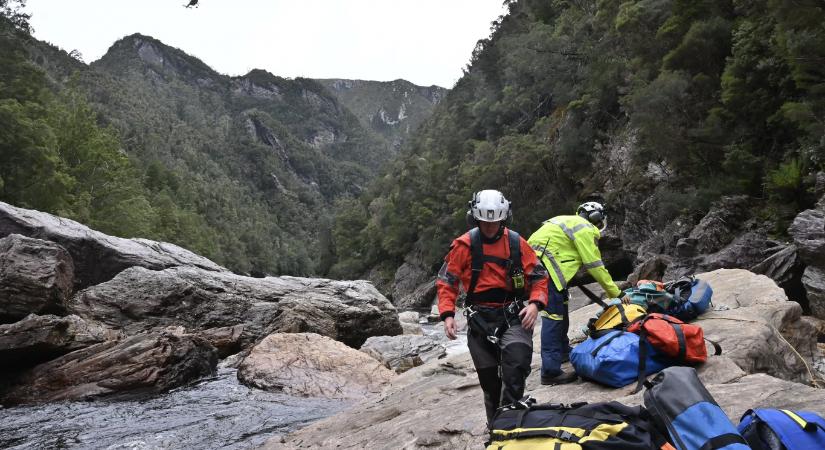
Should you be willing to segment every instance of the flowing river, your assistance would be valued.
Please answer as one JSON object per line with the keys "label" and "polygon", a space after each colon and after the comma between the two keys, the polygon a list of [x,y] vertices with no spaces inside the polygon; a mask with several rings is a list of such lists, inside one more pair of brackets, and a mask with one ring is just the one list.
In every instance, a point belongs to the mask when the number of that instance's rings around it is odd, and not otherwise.
{"label": "flowing river", "polygon": [[129,401],[70,402],[0,409],[0,448],[25,449],[157,449],[161,448],[234,449],[253,448],[274,437],[288,432],[347,408],[351,403],[324,399],[300,398],[248,388],[238,382],[235,369],[221,368],[214,377],[203,379],[194,384],[152,397]]}
{"label": "flowing river", "polygon": [[[21,449],[189,449],[242,449],[258,447],[268,440],[344,410],[352,404],[346,401],[297,397],[248,388],[238,382],[235,368],[219,368],[216,375],[160,395],[126,401],[67,402],[7,408],[0,407],[0,448]],[[446,345],[448,354],[467,352],[466,335],[462,331],[454,342],[443,339],[442,323],[428,324],[422,325],[424,334],[439,338]]]}

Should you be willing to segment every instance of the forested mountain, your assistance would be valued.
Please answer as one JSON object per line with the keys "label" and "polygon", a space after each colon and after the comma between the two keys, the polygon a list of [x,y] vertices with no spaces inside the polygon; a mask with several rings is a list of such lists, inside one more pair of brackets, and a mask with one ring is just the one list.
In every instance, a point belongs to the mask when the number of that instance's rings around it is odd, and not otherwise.
{"label": "forested mountain", "polygon": [[436,86],[424,87],[415,85],[405,80],[396,80],[388,82],[338,79],[321,79],[317,80],[328,88],[337,97],[340,102],[356,115],[363,126],[376,132],[387,139],[395,150],[401,148],[408,138],[428,116],[449,90]]}
{"label": "forested mountain", "polygon": [[632,257],[643,239],[680,218],[701,217],[712,202],[727,194],[746,194],[756,200],[749,215],[781,237],[794,213],[812,204],[813,175],[825,165],[825,4],[814,0],[634,0],[619,2],[597,0],[507,0],[508,14],[495,23],[490,38],[479,41],[466,73],[428,119],[387,174],[339,212],[333,236],[337,258],[333,273],[343,277],[367,275],[386,284],[404,261],[432,274],[453,237],[464,229],[464,210],[472,191],[487,188],[501,189],[515,204],[515,228],[526,235],[550,216],[572,212],[579,201],[592,198],[606,202],[611,210],[611,233],[617,234]]}
{"label": "forested mountain", "polygon": [[319,82],[308,79],[285,79],[257,69],[237,78],[219,74],[197,59],[148,36],[134,35],[118,40],[100,60],[89,65],[51,45],[36,41],[27,34],[25,16],[16,29],[7,19],[3,23],[3,101],[7,111],[0,160],[0,200],[70,217],[108,233],[128,237],[137,236],[174,242],[240,272],[302,275],[324,273],[330,264],[329,235],[331,210],[336,199],[357,195],[396,152],[384,137],[366,127]]}

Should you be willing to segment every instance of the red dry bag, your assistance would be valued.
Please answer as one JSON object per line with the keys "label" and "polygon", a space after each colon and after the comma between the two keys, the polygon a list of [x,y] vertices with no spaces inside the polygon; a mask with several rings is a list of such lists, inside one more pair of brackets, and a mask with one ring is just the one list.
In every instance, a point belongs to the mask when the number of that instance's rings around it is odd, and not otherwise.
{"label": "red dry bag", "polygon": [[[647,341],[653,347],[673,360],[675,364],[679,365],[683,364],[690,365],[702,363],[707,360],[707,352],[703,330],[699,325],[687,324],[674,317],[658,313],[652,313],[643,319],[631,325],[627,330],[639,334],[641,341]],[[721,354],[721,347],[715,342],[708,340],[714,347],[716,356]],[[638,391],[644,379],[641,375],[637,389]]]}

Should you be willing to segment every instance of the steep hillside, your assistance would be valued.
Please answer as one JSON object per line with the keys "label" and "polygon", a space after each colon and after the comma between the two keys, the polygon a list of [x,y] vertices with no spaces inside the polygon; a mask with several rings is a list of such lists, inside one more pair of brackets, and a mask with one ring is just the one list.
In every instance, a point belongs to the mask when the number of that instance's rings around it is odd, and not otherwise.
{"label": "steep hillside", "polygon": [[205,254],[236,271],[300,274],[325,273],[330,209],[337,198],[356,195],[394,153],[382,138],[361,125],[355,116],[317,81],[306,79],[285,79],[257,69],[236,79],[219,74],[197,59],[150,37],[136,34],[117,41],[101,59],[87,66],[48,44],[31,41],[28,45],[32,60],[46,71],[55,90],[74,89],[88,99],[99,120],[115,133],[150,194],[149,202],[158,225],[151,237],[174,242]]}
{"label": "steep hillside", "polygon": [[396,150],[401,148],[411,134],[425,119],[431,115],[434,108],[443,98],[449,90],[436,86],[422,87],[403,80],[397,80],[389,82],[337,79],[322,79],[318,81],[333,93],[339,101],[357,116],[362,125],[384,136]]}
{"label": "steep hillside", "polygon": [[345,276],[369,275],[387,290],[407,277],[422,283],[434,272],[451,239],[464,228],[464,205],[474,190],[500,188],[515,204],[515,229],[527,235],[549,216],[572,212],[576,204],[590,198],[607,202],[611,218],[606,244],[616,250],[613,260],[623,261],[619,276],[655,253],[677,254],[676,242],[687,236],[716,200],[732,194],[746,196],[728,211],[722,202],[719,219],[724,221],[725,240],[700,243],[699,253],[717,251],[734,237],[749,231],[760,235],[759,245],[743,245],[748,251],[770,253],[768,237],[785,239],[787,226],[798,211],[814,205],[814,175],[825,167],[825,13],[821,2],[780,0],[739,1],[637,0],[623,2],[518,0],[508,2],[509,14],[495,24],[491,38],[479,41],[465,76],[457,83],[390,170],[357,201],[339,212],[334,238],[337,259],[333,272]]}

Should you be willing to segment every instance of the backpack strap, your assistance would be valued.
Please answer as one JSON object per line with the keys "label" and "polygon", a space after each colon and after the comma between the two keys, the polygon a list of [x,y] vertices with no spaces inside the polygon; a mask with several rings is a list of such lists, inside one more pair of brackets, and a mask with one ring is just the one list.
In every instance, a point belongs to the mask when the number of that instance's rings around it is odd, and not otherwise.
{"label": "backpack strap", "polygon": [[470,284],[467,293],[468,300],[472,298],[478,279],[483,268],[484,262],[483,246],[481,240],[481,234],[479,228],[476,227],[470,230],[471,266],[472,271]]}
{"label": "backpack strap", "polygon": [[[521,255],[520,236],[517,232],[508,229],[510,253],[508,260],[497,257],[488,255],[484,255],[480,229],[476,227],[470,230],[471,268],[472,272],[469,286],[467,290],[467,300],[471,302],[475,299],[475,289],[481,273],[486,262],[492,262],[508,269],[510,276],[516,269],[519,273],[523,273],[523,268]],[[517,296],[521,295],[523,289],[514,291]]]}
{"label": "backpack strap", "polygon": [[510,253],[509,257],[510,265],[511,270],[516,269],[523,273],[521,249],[520,236],[517,232],[508,229]]}
{"label": "backpack strap", "polygon": [[722,349],[720,345],[715,341],[711,340],[707,338],[703,338],[703,339],[711,344],[714,348],[714,356],[718,356],[722,354]]}
{"label": "backpack strap", "polygon": [[599,305],[604,309],[608,309],[608,305],[605,302],[601,300],[599,296],[596,295],[585,286],[583,285],[579,285],[578,288],[587,296],[589,300]]}
{"label": "backpack strap", "polygon": [[[505,436],[497,436],[493,438],[493,441],[514,439],[524,439],[536,437],[545,437],[554,438],[569,443],[578,443],[582,438],[568,431],[564,430],[552,429],[547,428],[545,429],[534,429],[509,433]],[[560,443],[556,443],[556,448],[562,448]]]}
{"label": "backpack strap", "polygon": [[637,385],[631,393],[632,394],[638,393],[643,387],[646,380],[645,371],[646,373],[647,346],[647,332],[643,325],[646,320],[643,320],[640,327],[639,338],[639,355],[638,372]]}
{"label": "backpack strap", "polygon": [[727,433],[714,437],[706,442],[697,450],[717,450],[733,444],[742,444],[749,447],[748,442],[743,437],[737,433]]}
{"label": "backpack strap", "polygon": [[[525,276],[522,262],[521,243],[520,235],[516,232],[508,229],[509,243],[509,261],[508,274],[512,285],[513,293],[516,299],[520,301],[524,298],[525,284]],[[520,284],[516,282],[520,279]]]}
{"label": "backpack strap", "polygon": [[608,344],[613,340],[621,335],[622,335],[623,331],[619,331],[617,330],[614,335],[611,336],[604,341],[600,344],[592,351],[591,352],[591,356],[595,357],[602,348]]}
{"label": "backpack strap", "polygon": [[632,394],[638,393],[644,386],[646,378],[646,363],[649,344],[647,338],[648,333],[645,324],[650,320],[657,319],[665,321],[673,328],[677,338],[678,344],[678,355],[676,358],[677,361],[682,361],[686,353],[686,342],[684,333],[681,327],[682,323],[671,321],[669,316],[665,315],[658,316],[647,316],[639,321],[639,356],[637,384]]}

